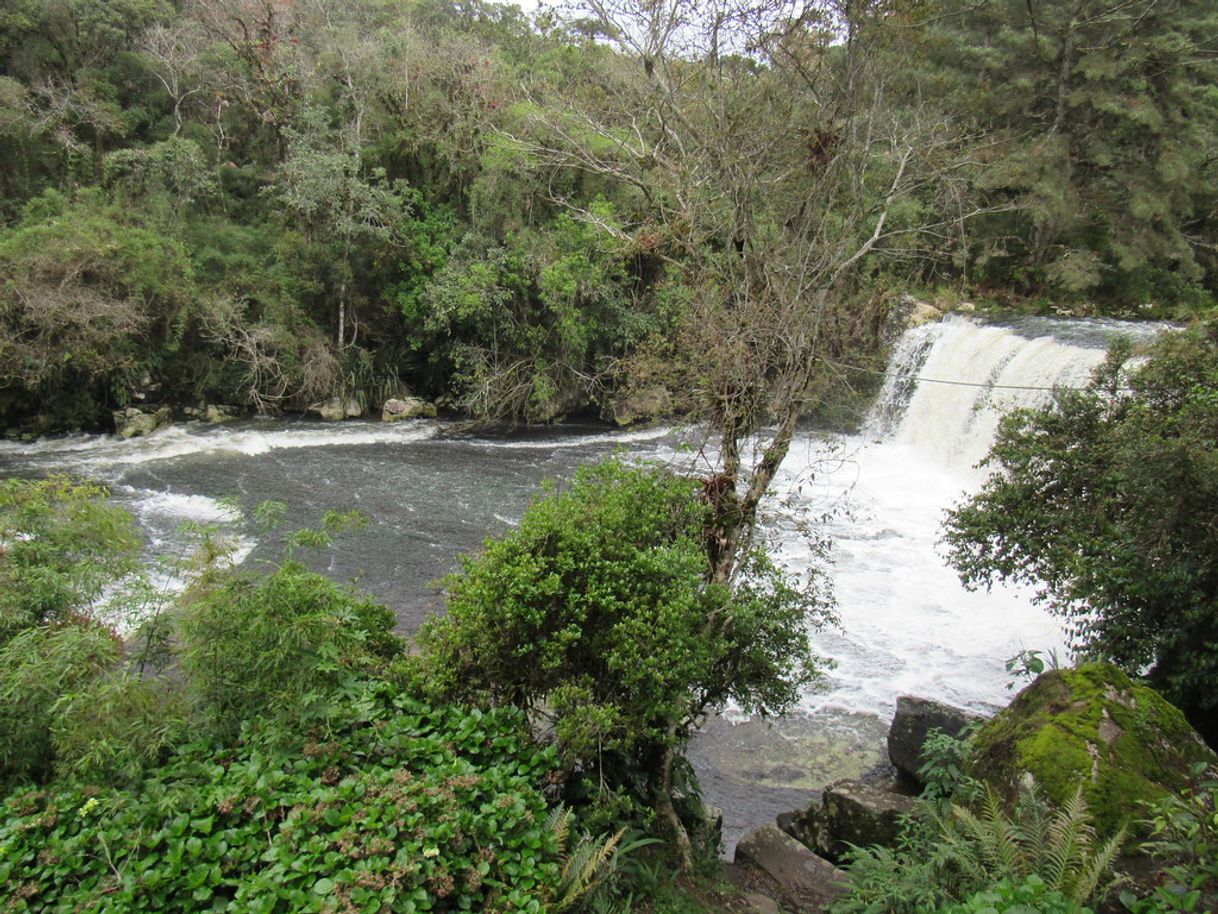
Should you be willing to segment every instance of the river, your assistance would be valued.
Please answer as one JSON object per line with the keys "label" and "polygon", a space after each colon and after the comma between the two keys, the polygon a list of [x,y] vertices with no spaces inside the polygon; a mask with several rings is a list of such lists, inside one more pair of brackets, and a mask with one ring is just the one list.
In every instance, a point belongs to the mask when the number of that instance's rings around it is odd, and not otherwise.
{"label": "river", "polygon": [[[728,852],[742,832],[804,802],[830,779],[860,775],[883,761],[883,738],[898,694],[916,694],[987,712],[1010,699],[1004,661],[1022,648],[1064,651],[1060,626],[1017,587],[967,593],[939,556],[937,541],[943,511],[984,478],[975,464],[984,456],[1003,410],[1044,399],[1051,384],[1083,384],[1114,332],[1130,329],[1112,322],[1029,319],[998,325],[954,317],[907,332],[895,349],[883,391],[862,433],[846,437],[808,430],[798,435],[764,510],[766,534],[784,565],[805,573],[816,551],[808,531],[831,538],[829,573],[838,603],[839,626],[811,634],[817,651],[835,663],[822,690],[804,695],[794,714],[774,724],[746,719],[730,709],[709,723],[690,752],[710,802],[724,806]],[[625,431],[569,426],[481,436],[444,421],[322,423],[302,420],[250,420],[219,426],[183,422],[142,439],[89,435],[0,444],[0,475],[65,471],[104,480],[140,520],[152,555],[171,555],[183,549],[183,522],[210,524],[232,539],[239,561],[273,561],[280,547],[274,535],[256,535],[249,516],[256,503],[273,498],[289,505],[289,526],[313,524],[326,509],[359,508],[371,521],[365,529],[341,535],[317,567],[337,579],[354,580],[389,604],[407,634],[443,604],[432,583],[453,568],[458,555],[511,528],[545,479],[563,480],[579,465],[618,452],[708,473],[714,460],[696,428],[665,427]]]}

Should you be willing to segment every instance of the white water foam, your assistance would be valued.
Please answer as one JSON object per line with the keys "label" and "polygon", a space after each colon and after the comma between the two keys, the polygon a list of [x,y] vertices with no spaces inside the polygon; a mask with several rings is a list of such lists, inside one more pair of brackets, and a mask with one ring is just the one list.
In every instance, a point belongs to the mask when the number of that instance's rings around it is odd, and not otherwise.
{"label": "white water foam", "polygon": [[[826,441],[809,435],[796,441],[775,485],[779,500],[813,515],[832,504],[847,504],[851,512],[832,519],[827,530],[833,541],[831,574],[841,625],[813,637],[818,649],[837,663],[825,692],[805,697],[805,711],[829,708],[889,715],[899,694],[916,694],[978,709],[990,709],[1010,699],[1004,661],[1024,648],[1067,654],[1060,622],[1035,605],[1030,588],[997,585],[989,592],[967,592],[942,557],[938,543],[944,511],[980,485],[986,474],[975,465],[987,452],[1004,411],[1045,402],[1053,385],[1081,385],[1104,356],[1103,342],[1116,325],[1104,324],[1077,340],[1065,339],[1054,322],[1014,328],[950,318],[908,332],[893,355],[886,384],[863,436],[836,442],[852,460],[829,453]],[[780,506],[776,521],[781,561],[794,570],[806,569],[815,556],[795,528],[796,513]],[[957,382],[943,385],[918,378]]]}
{"label": "white water foam", "polygon": [[423,440],[434,436],[440,427],[436,422],[416,420],[390,424],[366,422],[337,425],[304,424],[287,428],[262,429],[247,424],[233,428],[195,423],[176,424],[147,436],[124,440],[115,436],[85,435],[42,439],[28,443],[0,442],[0,456],[9,455],[19,459],[59,457],[81,467],[134,466],[186,456],[212,454],[234,454],[256,456],[277,450],[408,442]]}

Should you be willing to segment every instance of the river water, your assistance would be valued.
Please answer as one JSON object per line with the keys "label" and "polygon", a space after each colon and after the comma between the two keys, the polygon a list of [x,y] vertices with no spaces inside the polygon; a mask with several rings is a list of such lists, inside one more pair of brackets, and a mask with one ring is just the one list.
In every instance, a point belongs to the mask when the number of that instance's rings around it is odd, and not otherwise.
{"label": "river water", "polygon": [[[816,554],[809,530],[831,538],[829,573],[838,603],[839,626],[811,634],[817,651],[835,663],[822,690],[805,695],[793,716],[773,724],[744,718],[730,709],[709,722],[690,753],[710,801],[725,807],[728,851],[742,832],[804,802],[831,779],[862,774],[882,761],[884,733],[899,694],[918,694],[986,712],[1010,699],[1004,661],[1022,648],[1063,651],[1061,628],[1016,587],[966,593],[938,554],[941,513],[984,478],[975,464],[984,456],[1003,410],[1044,399],[1051,384],[1083,384],[1114,332],[1130,329],[1110,322],[1030,320],[994,326],[954,317],[909,331],[896,347],[882,394],[862,433],[847,437],[808,430],[798,437],[764,508],[766,533],[779,557],[795,573],[805,573]],[[619,452],[708,473],[715,459],[697,429],[670,427],[622,431],[570,426],[491,436],[469,433],[443,420],[402,423],[252,420],[221,426],[185,423],[130,441],[99,435],[0,443],[0,475],[65,471],[100,479],[135,513],[148,537],[150,555],[171,555],[183,549],[182,523],[210,524],[232,539],[238,561],[272,561],[280,552],[276,536],[253,533],[252,506],[271,498],[289,505],[288,527],[314,524],[324,510],[358,508],[371,519],[366,529],[343,534],[315,565],[335,578],[354,580],[387,602],[407,634],[443,604],[432,583],[484,539],[512,528],[544,480],[567,478],[577,466]]]}

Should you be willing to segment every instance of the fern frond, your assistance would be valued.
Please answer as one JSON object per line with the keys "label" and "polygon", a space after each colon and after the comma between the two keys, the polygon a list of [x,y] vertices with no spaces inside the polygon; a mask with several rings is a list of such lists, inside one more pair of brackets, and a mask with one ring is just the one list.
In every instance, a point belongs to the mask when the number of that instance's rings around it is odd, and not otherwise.
{"label": "fern frond", "polygon": [[1094,851],[1081,867],[1077,877],[1069,892],[1062,891],[1080,904],[1101,894],[1103,890],[1109,889],[1120,879],[1111,879],[1106,883],[1102,882],[1105,876],[1111,874],[1115,862],[1125,838],[1125,829],[1122,828],[1106,842]]}

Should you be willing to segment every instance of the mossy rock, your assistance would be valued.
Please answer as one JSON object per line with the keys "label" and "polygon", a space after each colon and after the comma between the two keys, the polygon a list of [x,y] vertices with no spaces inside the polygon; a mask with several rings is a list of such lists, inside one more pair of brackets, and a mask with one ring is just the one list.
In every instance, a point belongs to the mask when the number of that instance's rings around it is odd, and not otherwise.
{"label": "mossy rock", "polygon": [[1111,834],[1143,814],[1141,803],[1184,790],[1194,764],[1218,765],[1218,756],[1208,749],[1180,711],[1148,687],[1138,684],[1112,665],[1098,663],[1045,673],[1020,693],[1010,706],[991,719],[974,737],[970,772],[1013,800],[1021,778],[1030,773],[1051,801],[1065,802],[1081,782],[1095,826],[1102,835]]}

